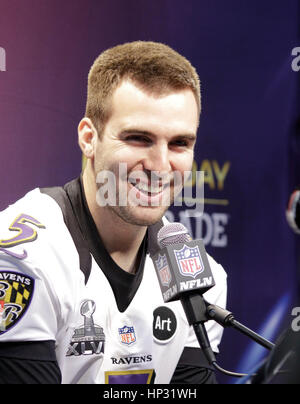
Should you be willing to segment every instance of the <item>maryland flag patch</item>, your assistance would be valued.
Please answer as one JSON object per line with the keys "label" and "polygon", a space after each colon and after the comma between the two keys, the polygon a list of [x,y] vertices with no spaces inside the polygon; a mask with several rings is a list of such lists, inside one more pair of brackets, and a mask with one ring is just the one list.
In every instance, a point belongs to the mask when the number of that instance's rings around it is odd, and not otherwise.
{"label": "maryland flag patch", "polygon": [[26,275],[20,273],[9,271],[10,270],[5,271],[1,270],[0,273],[0,335],[8,331],[21,319],[27,310],[32,299],[34,287],[34,279]]}

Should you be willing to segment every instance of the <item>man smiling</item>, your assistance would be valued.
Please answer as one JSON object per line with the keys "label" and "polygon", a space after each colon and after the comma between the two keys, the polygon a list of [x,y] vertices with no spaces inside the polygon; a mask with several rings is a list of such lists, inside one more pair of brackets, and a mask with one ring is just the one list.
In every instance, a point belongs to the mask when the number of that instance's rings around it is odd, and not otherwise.
{"label": "man smiling", "polygon": [[[95,61],[89,73],[86,113],[78,126],[78,142],[87,162],[83,174],[63,187],[34,190],[1,214],[0,270],[29,277],[31,288],[6,282],[1,287],[4,311],[0,336],[0,382],[76,383],[211,383],[215,381],[214,374],[201,351],[193,331],[189,326],[179,302],[163,303],[153,265],[147,253],[161,226],[163,215],[178,192],[178,177],[183,180],[185,172],[191,170],[201,107],[199,78],[195,70],[187,60],[169,47],[158,43],[138,41],[114,47],[102,53]],[[206,295],[210,302],[224,307],[226,298],[226,275],[222,267],[209,257],[216,284]],[[103,184],[98,178],[105,172],[110,173],[116,194],[115,203],[98,203]],[[213,351],[218,352],[222,331],[218,324],[206,324]],[[17,302],[11,290],[15,288],[23,295],[19,315],[12,320],[8,309]],[[18,248],[26,242],[26,258],[17,260]],[[19,229],[18,237],[12,238],[10,231]],[[13,372],[8,372],[8,363]]]}
{"label": "man smiling", "polygon": [[[154,202],[159,194],[168,193],[173,194],[173,182],[169,180],[167,190],[152,194],[150,186],[154,187],[151,178],[151,171],[160,172],[162,176],[171,178],[173,171],[182,172],[191,170],[193,159],[193,152],[198,122],[198,108],[194,94],[191,89],[182,89],[157,95],[141,89],[139,83],[135,83],[132,79],[123,79],[112,95],[110,117],[100,136],[90,118],[84,117],[79,125],[79,143],[84,154],[88,159],[86,168],[83,175],[83,184],[88,205],[102,240],[109,239],[106,244],[112,254],[114,259],[126,271],[128,259],[133,263],[133,259],[129,255],[135,256],[146,233],[146,227],[159,221],[167,208],[163,203],[155,206]],[[118,193],[123,187],[123,193],[127,194],[127,204],[123,206],[115,206],[99,207],[96,201],[97,183],[96,178],[98,173],[106,170],[115,174]],[[136,172],[145,173],[144,180],[135,185],[137,199],[147,203],[135,204],[136,199],[129,196],[134,185],[127,179]],[[127,163],[127,175],[124,179],[118,177],[120,163]],[[119,250],[115,251],[116,241],[126,255],[124,263]]]}

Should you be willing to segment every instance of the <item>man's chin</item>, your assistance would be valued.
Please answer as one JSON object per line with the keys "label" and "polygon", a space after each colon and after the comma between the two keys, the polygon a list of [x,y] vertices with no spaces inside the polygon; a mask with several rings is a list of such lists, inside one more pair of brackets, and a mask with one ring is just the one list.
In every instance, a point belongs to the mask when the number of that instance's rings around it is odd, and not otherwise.
{"label": "man's chin", "polygon": [[151,207],[137,206],[135,207],[119,207],[116,209],[114,209],[115,213],[124,221],[129,224],[137,226],[149,226],[154,224],[158,222],[163,216],[168,208],[169,207]]}

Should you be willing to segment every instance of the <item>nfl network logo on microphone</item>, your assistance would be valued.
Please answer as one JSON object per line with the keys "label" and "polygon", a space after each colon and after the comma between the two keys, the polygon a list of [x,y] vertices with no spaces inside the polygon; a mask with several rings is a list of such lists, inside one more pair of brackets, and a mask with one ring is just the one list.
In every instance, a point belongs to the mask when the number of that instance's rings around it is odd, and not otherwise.
{"label": "nfl network logo on microphone", "polygon": [[193,291],[197,290],[202,293],[204,293],[215,285],[214,278],[209,264],[204,245],[203,240],[196,240],[185,243],[181,243],[169,245],[161,249],[156,255],[152,257],[163,296],[164,302],[169,302],[179,300],[184,292]]}
{"label": "nfl network logo on microphone", "polygon": [[157,260],[155,261],[155,265],[162,285],[168,288],[172,279],[171,273],[168,264],[167,259],[165,255],[160,255],[159,253]]}
{"label": "nfl network logo on microphone", "polygon": [[192,277],[195,279],[198,275],[204,271],[204,267],[198,246],[192,248],[184,245],[182,249],[178,250],[174,250],[175,255],[179,270],[182,275],[188,277]]}

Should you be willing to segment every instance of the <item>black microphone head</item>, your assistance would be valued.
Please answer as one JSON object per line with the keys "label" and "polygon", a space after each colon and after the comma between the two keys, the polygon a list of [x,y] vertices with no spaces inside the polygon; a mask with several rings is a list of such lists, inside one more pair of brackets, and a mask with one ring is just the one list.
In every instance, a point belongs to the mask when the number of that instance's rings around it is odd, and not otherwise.
{"label": "black microphone head", "polygon": [[215,285],[214,278],[208,260],[204,245],[203,240],[192,240],[186,227],[180,223],[170,223],[160,228],[157,234],[157,244],[160,248],[152,258],[158,278],[163,296],[164,302],[179,300],[189,292],[199,294],[204,293]]}
{"label": "black microphone head", "polygon": [[175,244],[188,242],[192,240],[191,236],[189,235],[188,231],[184,225],[180,223],[169,223],[161,228],[158,233],[157,236],[157,242],[160,248],[163,248],[170,245]]}

